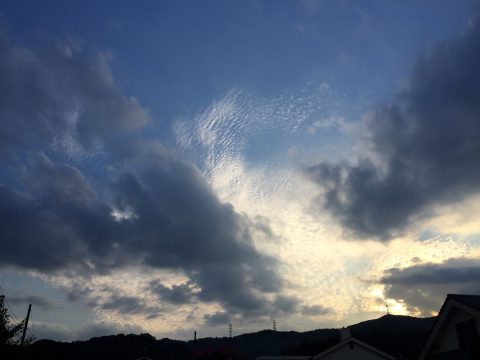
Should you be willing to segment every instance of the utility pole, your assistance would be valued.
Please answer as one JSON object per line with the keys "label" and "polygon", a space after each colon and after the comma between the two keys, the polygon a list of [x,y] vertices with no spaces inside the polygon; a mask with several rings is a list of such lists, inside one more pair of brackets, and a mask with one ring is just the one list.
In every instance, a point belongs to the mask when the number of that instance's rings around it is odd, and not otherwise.
{"label": "utility pole", "polygon": [[32,305],[30,303],[29,305],[27,315],[25,322],[25,323],[22,336],[21,342],[21,346],[25,345],[24,344],[26,333],[28,325]]}

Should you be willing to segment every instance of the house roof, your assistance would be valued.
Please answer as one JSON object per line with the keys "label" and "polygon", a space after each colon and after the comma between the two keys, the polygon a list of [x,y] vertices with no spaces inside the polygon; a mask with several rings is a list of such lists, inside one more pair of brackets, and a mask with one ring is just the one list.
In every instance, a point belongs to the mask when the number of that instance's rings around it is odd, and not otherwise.
{"label": "house roof", "polygon": [[454,294],[448,294],[447,297],[453,299],[462,303],[468,306],[480,311],[480,295],[474,295]]}
{"label": "house roof", "polygon": [[451,294],[447,294],[447,297],[438,314],[426,343],[423,351],[419,359],[424,360],[429,353],[434,342],[450,310],[453,306],[458,308],[476,317],[480,317],[480,295]]}
{"label": "house roof", "polygon": [[352,342],[379,355],[384,357],[385,359],[389,359],[393,360],[396,359],[392,356],[385,353],[380,350],[361,341],[353,337],[349,337],[338,344],[334,346],[333,346],[321,353],[312,357],[312,360],[320,360],[329,354],[342,347],[347,345],[351,342]]}

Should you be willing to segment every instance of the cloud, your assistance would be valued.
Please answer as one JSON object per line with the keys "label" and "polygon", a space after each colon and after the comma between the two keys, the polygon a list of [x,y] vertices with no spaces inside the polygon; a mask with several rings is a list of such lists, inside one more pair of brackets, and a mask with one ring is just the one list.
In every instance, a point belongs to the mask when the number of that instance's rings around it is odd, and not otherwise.
{"label": "cloud", "polygon": [[404,268],[393,268],[386,270],[380,282],[386,285],[384,292],[385,297],[396,300],[406,305],[408,310],[412,313],[419,313],[422,315],[427,316],[439,310],[441,305],[446,297],[447,293],[480,293],[480,287],[478,281],[480,277],[480,265],[478,259],[466,258],[452,258],[439,263],[427,263]]}
{"label": "cloud", "polygon": [[[119,269],[106,276],[96,278],[91,276],[72,279],[63,277],[52,280],[57,282],[58,286],[66,292],[66,297],[68,301],[79,303],[102,314],[104,319],[108,319],[112,316],[121,319],[130,319],[134,318],[141,322],[145,319],[153,319],[165,314],[164,302],[157,301],[158,298],[152,299],[150,289],[145,286],[138,278],[134,279],[135,275],[145,277],[149,275],[141,272],[133,274],[131,269]],[[124,275],[127,275],[127,281]]]}
{"label": "cloud", "polygon": [[170,287],[164,285],[158,281],[152,281],[148,289],[150,291],[157,295],[162,300],[170,303],[176,305],[188,304],[194,302],[196,299],[196,292],[191,284],[185,283],[177,285],[174,284]]}
{"label": "cloud", "polygon": [[332,313],[332,309],[319,305],[314,305],[308,306],[310,305],[306,305],[302,307],[302,314],[312,316],[319,316],[328,314]]}
{"label": "cloud", "polygon": [[[178,147],[189,152],[204,165],[206,172],[213,180],[228,167],[228,172],[223,176],[228,176],[232,170],[236,176],[240,170],[237,163],[244,160],[257,165],[265,160],[277,166],[286,166],[284,154],[292,145],[302,143],[302,149],[310,149],[319,144],[312,141],[313,136],[305,137],[306,133],[316,132],[320,127],[336,129],[343,131],[348,124],[342,117],[337,115],[338,110],[342,109],[337,96],[327,83],[308,85],[298,93],[281,94],[275,97],[267,98],[242,90],[231,90],[222,97],[214,101],[204,110],[189,117],[177,119],[172,127]],[[320,113],[322,118],[318,119]]]}
{"label": "cloud", "polygon": [[0,187],[0,212],[4,220],[0,226],[3,250],[0,256],[0,263],[52,273],[61,272],[75,274],[107,274],[122,266],[140,264],[161,269],[166,268],[182,270],[199,289],[198,298],[204,301],[217,301],[238,311],[248,311],[264,309],[272,304],[262,294],[280,291],[282,284],[274,259],[260,253],[253,246],[248,219],[236,213],[231,205],[220,203],[196,168],[174,158],[162,149],[155,146],[154,163],[143,164],[143,170],[121,173],[112,187],[113,207],[123,210],[128,208],[135,214],[134,218],[119,221],[112,214],[112,207],[99,199],[86,179],[77,169],[69,165],[54,163],[42,153],[34,154],[23,178],[30,190],[28,194],[6,186]]}
{"label": "cloud", "polygon": [[225,312],[217,312],[213,314],[206,314],[204,317],[205,323],[209,326],[224,326],[230,322],[231,320],[230,316]]}
{"label": "cloud", "polygon": [[115,82],[108,65],[108,56],[100,53],[89,56],[83,53],[75,41],[65,41],[55,46],[49,44],[40,49],[29,49],[12,43],[5,33],[0,33],[0,117],[3,123],[0,132],[0,153],[18,157],[19,151],[54,145],[65,151],[71,150],[76,147],[91,149],[97,141],[104,141],[117,131],[128,131],[144,127],[150,120],[146,110],[140,106],[135,98],[124,95]]}
{"label": "cloud", "polygon": [[147,319],[152,319],[156,318],[162,314],[163,308],[157,304],[149,302],[145,297],[119,294],[115,289],[103,289],[103,296],[95,299],[95,305],[97,309],[112,311],[117,313],[117,315],[140,315]]}
{"label": "cloud", "polygon": [[25,183],[30,189],[29,193],[19,191],[12,187],[0,186],[0,213],[4,220],[0,226],[0,233],[2,237],[2,251],[0,255],[0,264],[9,265],[49,272],[60,270],[105,272],[122,261],[115,256],[117,252],[112,241],[119,235],[120,228],[112,220],[110,207],[98,200],[84,176],[74,167],[64,164],[55,164],[42,153],[35,153],[31,159],[31,167],[25,174]]}
{"label": "cloud", "polygon": [[292,313],[296,311],[299,303],[298,299],[297,299],[293,297],[282,295],[278,295],[275,300],[274,302],[275,306],[275,310],[279,313],[289,314]]}
{"label": "cloud", "polygon": [[105,302],[100,306],[104,309],[111,310],[113,309],[119,313],[134,314],[138,313],[142,311],[144,306],[139,298],[132,296],[123,296],[113,295]]}
{"label": "cloud", "polygon": [[322,206],[336,216],[344,227],[352,231],[357,238],[373,238],[388,240],[405,230],[413,220],[426,214],[432,206],[457,202],[480,191],[480,144],[478,140],[480,133],[480,73],[477,65],[480,61],[480,22],[477,17],[467,34],[452,43],[441,43],[419,59],[410,78],[409,86],[401,93],[393,103],[376,109],[366,117],[365,122],[367,129],[365,147],[368,151],[356,164],[344,164],[323,162],[308,169],[308,175],[326,191],[320,202]]}
{"label": "cloud", "polygon": [[[148,114],[133,98],[126,96],[116,84],[104,55],[96,55],[90,58],[71,43],[45,49],[29,49],[13,44],[3,34],[0,39],[0,85],[0,116],[2,123],[0,138],[3,153],[16,154],[12,157],[18,171],[1,167],[11,181],[0,185],[0,236],[1,240],[0,265],[35,270],[44,273],[72,278],[106,275],[126,266],[140,266],[160,270],[169,269],[184,274],[198,291],[197,297],[200,301],[217,303],[235,313],[269,312],[274,305],[270,295],[280,292],[283,284],[275,259],[258,251],[253,243],[253,232],[262,232],[263,236],[270,235],[266,221],[260,228],[254,228],[257,222],[238,212],[229,203],[221,202],[201,172],[191,163],[180,159],[160,143],[141,139],[137,131],[149,122]],[[99,170],[66,163],[64,139],[87,151],[99,140],[104,161],[99,167],[113,169],[107,174],[98,175]],[[150,309],[147,304],[127,294],[112,292],[109,301],[88,295],[92,305],[131,313],[143,308]],[[178,284],[162,294],[166,301],[180,301],[186,289]],[[71,300],[80,299],[81,289],[72,288],[68,295]]]}
{"label": "cloud", "polygon": [[35,307],[42,308],[40,309],[46,310],[50,310],[54,308],[55,304],[50,300],[42,296],[36,295],[24,295],[21,294],[17,295],[9,296],[8,300],[13,304],[31,304]]}
{"label": "cloud", "polygon": [[236,213],[231,205],[220,202],[198,170],[190,164],[172,159],[165,149],[156,147],[152,149],[155,163],[149,163],[136,175],[131,173],[123,175],[114,186],[115,206],[120,209],[129,208],[139,218],[122,223],[136,236],[125,243],[130,253],[140,251],[144,263],[154,267],[165,268],[180,268],[200,289],[197,295],[201,301],[219,301],[224,305],[239,311],[248,311],[253,308],[260,309],[270,303],[260,294],[279,291],[283,283],[276,269],[276,260],[258,252],[253,245],[249,219],[243,215]]}
{"label": "cloud", "polygon": [[69,281],[68,287],[65,288],[67,300],[73,302],[79,302],[87,300],[87,305],[92,306],[97,306],[97,301],[91,295],[93,291],[92,288],[84,284],[82,284],[78,281],[73,282]]}

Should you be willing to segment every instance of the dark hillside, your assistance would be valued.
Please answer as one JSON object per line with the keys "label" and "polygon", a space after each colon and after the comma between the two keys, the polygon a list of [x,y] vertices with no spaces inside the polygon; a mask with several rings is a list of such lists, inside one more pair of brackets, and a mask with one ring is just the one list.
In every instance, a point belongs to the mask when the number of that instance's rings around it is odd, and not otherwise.
{"label": "dark hillside", "polygon": [[[250,356],[254,357],[260,355],[280,355],[284,354],[286,349],[300,344],[305,341],[312,342],[322,342],[336,336],[338,331],[334,329],[319,329],[317,330],[302,332],[290,331],[286,332],[282,331],[265,330],[255,333],[244,334],[231,338],[205,338],[197,340],[196,346],[200,348],[213,347],[225,345],[229,345]],[[193,341],[188,343],[193,347]]]}
{"label": "dark hillside", "polygon": [[434,317],[426,318],[417,318],[408,316],[386,315],[378,319],[366,321],[352,326],[352,335],[365,342],[383,351],[396,356],[402,355],[410,359],[417,359],[432,327],[435,319]]}
{"label": "dark hillside", "polygon": [[[204,338],[188,342],[166,339],[157,340],[149,334],[133,335],[114,335],[93,338],[87,341],[65,342],[57,342],[49,340],[39,340],[25,349],[19,358],[27,360],[34,359],[58,360],[99,359],[133,360],[147,355],[151,360],[160,359],[175,360],[252,359],[260,355],[315,355],[340,341],[338,329],[320,329],[305,332],[264,330],[254,333],[243,334],[232,338]],[[380,318],[359,323],[351,326],[352,335],[357,338],[390,354],[397,356],[401,355],[409,359],[416,359],[433,324],[434,318],[417,318],[405,316],[386,315]]]}

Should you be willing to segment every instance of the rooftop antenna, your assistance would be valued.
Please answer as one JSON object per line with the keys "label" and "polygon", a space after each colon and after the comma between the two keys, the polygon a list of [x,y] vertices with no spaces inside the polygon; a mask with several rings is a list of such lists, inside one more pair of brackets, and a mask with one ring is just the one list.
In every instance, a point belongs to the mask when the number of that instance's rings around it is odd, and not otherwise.
{"label": "rooftop antenna", "polygon": [[274,318],[273,323],[273,331],[276,331],[276,321]]}
{"label": "rooftop antenna", "polygon": [[232,338],[232,325],[230,322],[229,327],[229,337]]}

